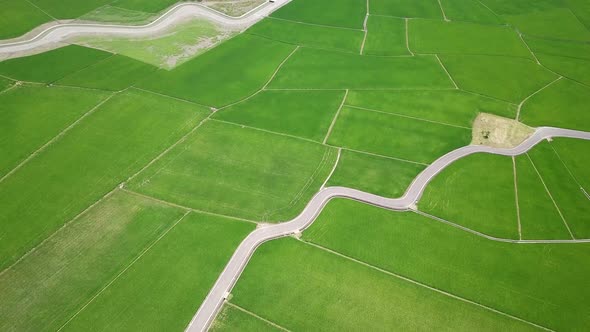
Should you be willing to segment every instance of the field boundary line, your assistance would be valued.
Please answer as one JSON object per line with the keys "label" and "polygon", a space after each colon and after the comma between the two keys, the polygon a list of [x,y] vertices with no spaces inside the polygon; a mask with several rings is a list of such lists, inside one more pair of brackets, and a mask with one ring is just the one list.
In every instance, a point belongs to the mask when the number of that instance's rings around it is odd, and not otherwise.
{"label": "field boundary line", "polygon": [[363,53],[367,37],[368,32],[367,27],[367,21],[369,17],[369,15],[368,13],[365,17],[365,19],[363,25],[364,29],[363,27],[364,34],[360,49],[360,55],[363,55]]}
{"label": "field boundary line", "polygon": [[409,20],[408,18],[404,18],[405,23],[405,27],[406,45],[408,52],[412,55],[410,56],[415,56],[415,55],[410,48],[409,43]]}
{"label": "field boundary line", "polygon": [[196,102],[181,98],[172,96],[170,95],[159,93],[154,91],[148,90],[133,85],[129,87],[129,88],[160,96],[172,99],[194,105],[204,107],[211,109],[213,107],[209,105],[207,105],[201,104]]}
{"label": "field boundary line", "polygon": [[55,17],[37,5],[31,1],[29,0],[24,0],[28,3],[39,10],[50,18],[54,21],[59,21],[57,22],[61,21]]}
{"label": "field boundary line", "polygon": [[[454,91],[458,89],[453,88],[425,88],[421,87],[411,88],[358,88],[342,87],[340,88],[268,88],[264,91],[342,91],[347,89],[353,91]],[[407,58],[412,56],[405,56],[398,56]],[[495,97],[486,96],[489,98],[493,98]],[[511,103],[504,100],[500,100],[509,103]],[[365,55],[365,57],[369,57],[369,55]]]}
{"label": "field boundary line", "polygon": [[118,92],[114,92],[101,101],[68,126],[47,142],[32,153],[26,158],[18,164],[11,170],[2,177],[0,179],[0,184],[2,182],[21,168],[40,153],[44,151],[47,147],[51,145],[62,137],[66,134],[79,123],[87,117],[92,114],[104,104],[110,100],[113,97],[118,94]]}
{"label": "field boundary line", "polygon": [[532,50],[528,44],[523,37],[523,34],[517,29],[516,28],[516,32],[521,40],[532,56],[535,62],[539,65],[541,65],[541,64],[536,55]]}
{"label": "field boundary line", "polygon": [[71,219],[66,222],[43,240],[24,254],[13,263],[0,272],[0,276],[11,269],[23,260],[35,252],[39,247],[43,245],[72,223],[80,218],[97,205],[102,202],[116,192],[119,187],[119,185],[104,195],[100,198]]}
{"label": "field boundary line", "polygon": [[559,76],[559,77],[537,90],[528,96],[520,103],[519,104],[517,110],[516,120],[519,121],[520,117],[521,110],[524,104],[531,98],[542,91],[559,81],[563,78],[563,76]]}
{"label": "field boundary line", "polygon": [[137,256],[121,271],[109,282],[102,288],[83,306],[61,326],[57,331],[60,331],[66,326],[83,311],[97,298],[116,281],[118,280],[118,278],[126,272],[154,246],[163,238],[179,223],[191,212],[188,211],[169,227],[157,238],[140,252],[138,256]]}
{"label": "field boundary line", "polygon": [[238,123],[228,121],[214,118],[211,118],[209,121],[217,122],[240,127],[264,132],[268,133],[296,139],[316,144],[322,144],[321,142],[317,141],[311,139],[293,135],[289,134],[282,133],[269,130],[251,126],[247,125],[243,125]]}
{"label": "field boundary line", "polygon": [[571,170],[567,165],[560,155],[551,142],[550,142],[549,146],[550,145],[553,151],[558,158],[566,169],[571,177],[574,181],[579,186],[580,190],[584,193],[586,197],[590,200],[590,196],[585,190],[582,185],[578,180]]}
{"label": "field boundary line", "polygon": [[522,234],[521,219],[519,201],[518,187],[517,176],[517,171],[515,157],[513,156],[511,157],[512,161],[513,171],[514,181],[515,199],[516,211],[518,227],[519,240],[522,240]]}
{"label": "field boundary line", "polygon": [[369,155],[377,157],[389,159],[398,161],[403,162],[420,165],[425,166],[429,166],[430,164],[415,161],[389,156],[379,154],[361,150],[353,149],[351,148],[338,146],[334,145],[327,144],[325,145],[330,146],[336,148],[340,148],[343,150],[345,150],[357,153]]}
{"label": "field boundary line", "polygon": [[352,28],[339,26],[327,25],[312,23],[305,22],[276,17],[274,16],[268,16],[266,17],[274,20],[278,20],[299,24],[313,26],[328,28],[357,31],[362,31],[362,29]]}
{"label": "field boundary line", "polygon": [[453,84],[455,88],[455,89],[459,89],[459,88],[455,81],[446,67],[440,59],[438,55],[439,54],[434,54],[434,55],[441,66],[442,68],[445,72]]}
{"label": "field boundary line", "polygon": [[510,314],[477,302],[428,285],[416,280],[404,276],[382,268],[349,256],[315,243],[302,240],[299,241],[308,245],[327,252],[353,262],[404,281],[411,283],[417,286],[422,287],[440,294],[481,308],[498,314],[533,326],[548,331],[555,331],[527,320],[514,316]]}
{"label": "field boundary line", "polygon": [[444,10],[443,6],[441,2],[441,0],[437,0],[440,8],[441,10],[442,15],[445,22],[450,22],[451,20],[447,18],[447,17]]}
{"label": "field boundary line", "polygon": [[3,94],[16,88],[19,86],[18,82],[11,81],[13,82],[10,86],[5,89],[1,91],[0,90],[0,94]]}
{"label": "field boundary line", "polygon": [[242,307],[230,302],[231,301],[226,301],[225,304],[243,312],[266,323],[280,330],[287,332],[291,332],[291,330],[289,330],[274,322],[264,318]]}
{"label": "field boundary line", "polygon": [[341,155],[342,148],[337,148],[337,155],[336,160],[331,170],[327,177],[321,186],[319,190],[320,190],[324,189],[326,185],[332,176],[338,166]]}
{"label": "field boundary line", "polygon": [[348,105],[350,104],[345,104],[346,107],[357,109],[369,112],[379,113],[393,116],[397,117],[401,117],[411,119],[418,121],[427,122],[440,125],[453,127],[463,129],[472,130],[472,128],[467,127],[463,126],[446,123],[433,120],[430,120],[412,116],[396,113],[377,110],[358,106]]}
{"label": "field boundary line", "polygon": [[528,153],[525,154],[528,158],[535,171],[544,187],[546,192],[549,196],[561,218],[572,239],[574,240],[576,239],[573,234],[569,226],[560,209],[552,195],[544,180],[542,176],[538,170],[534,162]]}
{"label": "field boundary line", "polygon": [[339,107],[334,115],[334,116],[322,143],[322,144],[326,144],[327,141],[332,132],[338,117],[346,101],[349,91],[349,89],[346,89],[343,98]]}
{"label": "field boundary line", "polygon": [[500,18],[500,15],[499,15],[493,10],[484,3],[482,1],[478,0],[477,1],[478,3],[487,9],[493,14],[497,17]]}
{"label": "field boundary line", "polygon": [[[494,100],[508,104],[515,106],[518,106],[518,104],[511,101],[506,100],[502,99],[492,96],[481,93],[468,90],[459,88],[460,91],[478,96]],[[457,90],[455,89],[449,89],[452,90]]]}

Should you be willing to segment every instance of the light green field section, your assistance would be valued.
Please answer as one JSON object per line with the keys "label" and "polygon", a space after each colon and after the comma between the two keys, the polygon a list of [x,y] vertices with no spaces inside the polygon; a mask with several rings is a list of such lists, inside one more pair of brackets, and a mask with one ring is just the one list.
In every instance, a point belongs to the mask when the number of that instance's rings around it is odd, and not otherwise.
{"label": "light green field section", "polygon": [[534,12],[522,15],[505,16],[506,20],[514,26],[521,32],[527,35],[543,37],[554,39],[586,41],[590,41],[590,31],[581,23],[570,9],[566,8],[558,8],[549,10]]}
{"label": "light green field section", "polygon": [[190,104],[151,94],[132,90],[114,97],[74,127],[65,135],[0,184],[0,222],[3,226],[0,232],[0,267],[5,267],[33,248],[64,224],[137,171],[192,128],[206,113]]}
{"label": "light green field section", "polygon": [[512,119],[516,116],[516,106],[506,102],[457,90],[445,91],[425,91],[350,91],[346,101],[347,105],[379,111],[436,122],[458,126],[471,127],[473,122],[479,113],[489,113]]}
{"label": "light green field section", "polygon": [[104,5],[106,5],[112,2],[112,0],[86,0],[82,1],[76,0],[31,0],[32,3],[53,17],[60,19],[73,19]]}
{"label": "light green field section", "polygon": [[499,15],[515,15],[547,10],[558,8],[563,6],[562,0],[539,0],[535,1],[525,0],[478,0]]}
{"label": "light green field section", "polygon": [[441,0],[442,7],[443,7],[447,18],[452,21],[462,21],[489,24],[501,24],[504,20],[495,14],[478,0]]}
{"label": "light green field section", "polygon": [[536,146],[529,154],[534,164],[538,170],[543,180],[561,212],[566,223],[569,227],[575,238],[590,238],[590,199],[584,194],[575,178],[573,178],[568,170],[554,150],[550,143],[545,142]]}
{"label": "light green field section", "polygon": [[3,0],[0,3],[0,39],[7,39],[21,36],[36,27],[53,19],[27,1]]}
{"label": "light green field section", "polygon": [[82,21],[101,22],[133,24],[144,24],[154,20],[156,16],[152,13],[148,13],[140,11],[126,9],[109,5],[105,5],[98,8],[79,17],[78,20]]}
{"label": "light green field section", "polygon": [[356,189],[386,197],[396,198],[402,196],[413,180],[426,166],[417,164],[346,150],[342,150],[338,165],[328,182],[326,186],[342,186]]}
{"label": "light green field section", "polygon": [[141,0],[117,0],[110,2],[110,5],[117,7],[126,9],[130,10],[141,11],[151,13],[157,13],[179,2],[178,0],[153,0],[149,1]]}
{"label": "light green field section", "polygon": [[215,119],[223,120],[285,134],[292,135],[322,142],[328,131],[331,123],[344,97],[344,91],[264,91],[246,101],[219,111],[212,116]]}
{"label": "light green field section", "polygon": [[370,0],[370,15],[380,15],[407,18],[429,18],[442,19],[442,12],[437,0],[425,0],[421,1],[405,0]]}
{"label": "light green field section", "polygon": [[120,91],[129,87],[138,81],[144,78],[157,68],[151,65],[120,55],[115,55],[88,67],[84,69],[73,73],[56,82],[57,85],[73,86],[114,91]]}
{"label": "light green field section", "polygon": [[348,107],[343,107],[341,111],[328,141],[330,145],[339,146],[420,163],[429,163],[448,152],[455,149],[469,144],[471,140],[471,129],[430,122],[391,114]]}
{"label": "light green field section", "polygon": [[554,71],[563,76],[583,84],[590,87],[590,62],[589,60],[558,56],[539,54],[538,57],[540,62],[545,66],[551,70]]}
{"label": "light green field section", "polygon": [[137,85],[145,89],[214,106],[222,106],[249,96],[261,88],[272,76],[279,66],[295,48],[294,46],[247,34],[241,34],[197,58],[187,62],[171,71],[161,70]]}
{"label": "light green field section", "polygon": [[[302,234],[304,239],[362,261],[422,283],[554,330],[583,330],[588,322],[585,315],[590,307],[589,297],[590,291],[585,285],[590,268],[585,262],[590,258],[590,244],[514,244],[492,241],[416,214],[393,212],[348,200],[334,200],[328,204],[314,224]],[[434,329],[445,329],[445,325],[440,325]]]}
{"label": "light green field section", "polygon": [[170,69],[178,66],[217,44],[231,35],[229,32],[223,32],[213,24],[205,20],[192,20],[192,21],[176,26],[173,30],[162,36],[154,38],[131,39],[127,38],[99,37],[86,37],[77,39],[76,42],[80,44],[107,50],[113,53],[124,55],[131,58],[160,67]]}
{"label": "light green field section", "polygon": [[460,89],[482,94],[518,104],[528,96],[558,77],[530,60],[510,57],[475,55],[442,55],[441,59]]}
{"label": "light green field section", "polygon": [[12,59],[0,62],[0,74],[16,80],[50,83],[60,79],[67,75],[85,68],[100,61],[112,56],[110,53],[93,49],[72,45],[61,48],[36,55]]}
{"label": "light green field section", "polygon": [[443,328],[456,331],[489,330],[530,330],[525,324],[469,303],[458,300],[339,256],[290,238],[263,244],[256,252],[233,291],[232,302],[290,330],[352,331],[358,330],[430,330]]}
{"label": "light green field section", "polygon": [[590,113],[588,105],[590,105],[590,88],[567,79],[561,79],[529,99],[523,106],[521,110],[520,117],[521,121],[531,126],[549,126],[587,131],[590,131]]}
{"label": "light green field section", "polygon": [[295,0],[274,12],[271,16],[277,18],[299,22],[356,29],[362,29],[366,13],[366,0],[328,0],[324,1],[308,0]]}
{"label": "light green field section", "polygon": [[0,178],[5,175],[36,150],[44,145],[107,97],[107,93],[96,91],[56,87],[34,86],[25,85],[14,88],[0,95],[0,146]]}
{"label": "light green field section", "polygon": [[417,53],[428,54],[455,54],[506,55],[527,58],[531,58],[531,54],[525,45],[512,28],[504,26],[488,25],[460,22],[447,22],[436,20],[413,19],[409,21],[410,49]]}
{"label": "light green field section", "polygon": [[518,198],[518,207],[523,239],[570,239],[571,236],[565,225],[557,208],[542,182],[540,176],[527,155],[523,155],[515,158]]}
{"label": "light green field section", "polygon": [[59,231],[29,255],[0,276],[0,294],[3,299],[0,303],[0,328],[3,330],[56,331],[96,294],[169,228],[183,215],[183,211],[118,191],[101,202],[78,219]]}
{"label": "light green field section", "polygon": [[329,27],[306,24],[277,19],[267,18],[247,30],[248,33],[275,40],[291,44],[324,49],[329,49],[345,51],[355,53],[359,53],[364,36],[364,32],[360,30],[343,29],[334,27]]}
{"label": "light green field section", "polygon": [[590,193],[590,170],[587,166],[590,162],[590,141],[584,140],[561,138],[556,138],[552,141],[552,145],[558,155],[578,184],[588,193]]}
{"label": "light green field section", "polygon": [[229,304],[225,304],[223,308],[217,316],[210,329],[210,331],[216,332],[227,331],[260,332],[273,331],[277,332],[282,330],[264,321]]}
{"label": "light green field section", "polygon": [[518,239],[517,216],[513,167],[511,158],[487,154],[475,154],[456,161],[434,178],[427,187],[421,200],[418,205],[420,210],[433,215],[493,237],[512,239]]}
{"label": "light green field section", "polygon": [[197,209],[260,221],[278,221],[289,220],[299,213],[325,180],[333,167],[336,157],[336,150],[323,145],[231,124],[208,120],[204,125],[161,159],[143,172],[129,184],[134,190],[169,201]]}
{"label": "light green field section", "polygon": [[255,229],[254,224],[213,216],[191,213],[184,218],[139,259],[75,317],[70,323],[65,326],[64,331],[97,330],[141,331],[150,330],[165,330],[182,331],[188,324],[236,248],[246,235]]}
{"label": "light green field section", "polygon": [[410,54],[406,46],[406,31],[405,22],[403,19],[379,16],[369,16],[367,23],[367,35],[363,52],[366,55],[380,55],[384,56],[401,55],[408,55]]}
{"label": "light green field section", "polygon": [[334,89],[374,89],[445,88],[453,88],[452,84],[442,68],[434,56],[398,57],[371,57],[313,49],[302,48],[297,51],[283,66],[273,81],[269,84],[269,88]]}
{"label": "light green field section", "polygon": [[553,40],[531,37],[525,37],[525,40],[533,52],[537,54],[542,53],[540,54],[559,56],[576,58],[590,60],[590,43],[558,40]]}

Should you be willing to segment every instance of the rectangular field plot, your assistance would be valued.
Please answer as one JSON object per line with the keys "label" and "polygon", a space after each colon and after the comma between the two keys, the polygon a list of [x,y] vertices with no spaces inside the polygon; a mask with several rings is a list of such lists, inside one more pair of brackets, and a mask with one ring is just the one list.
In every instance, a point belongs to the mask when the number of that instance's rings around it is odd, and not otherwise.
{"label": "rectangular field plot", "polygon": [[452,164],[435,177],[427,186],[423,196],[418,205],[420,210],[487,235],[502,238],[519,239],[513,167],[511,158],[501,156],[485,154],[475,154],[459,160]]}
{"label": "rectangular field plot", "polygon": [[352,331],[363,330],[429,330],[444,329],[464,331],[476,330],[503,330],[528,329],[525,324],[469,303],[464,302],[328,252],[291,238],[286,238],[264,244],[257,250],[234,289],[231,302],[290,330]]}
{"label": "rectangular field plot", "polygon": [[442,7],[443,7],[447,18],[452,21],[462,21],[479,23],[490,24],[500,24],[504,22],[504,20],[495,14],[478,0],[441,0]]}
{"label": "rectangular field plot", "polygon": [[325,180],[335,163],[336,150],[320,144],[217,121],[207,121],[204,125],[160,160],[148,168],[130,183],[131,188],[145,194],[197,209],[261,221],[278,221],[289,220],[297,215]]}
{"label": "rectangular field plot", "polygon": [[36,331],[57,330],[121,271],[125,268],[147,247],[170,228],[183,216],[184,211],[166,206],[119,191],[117,191],[94,207],[78,219],[59,231],[28,256],[0,275],[0,329],[5,330]]}
{"label": "rectangular field plot", "polygon": [[380,55],[384,56],[401,55],[410,55],[406,45],[406,25],[403,19],[379,16],[369,16],[367,23],[367,35],[363,53],[367,55]]}
{"label": "rectangular field plot", "polygon": [[[588,323],[585,314],[590,308],[590,290],[586,287],[590,266],[586,263],[590,257],[590,244],[515,244],[493,241],[428,218],[412,213],[393,212],[352,201],[339,199],[331,201],[310,228],[303,233],[303,239],[356,259],[463,298],[553,330],[583,330]],[[444,324],[434,329],[446,329]]]}
{"label": "rectangular field plot", "polygon": [[7,39],[21,36],[36,27],[51,20],[53,19],[27,1],[0,1],[0,39]]}
{"label": "rectangular field plot", "polygon": [[420,88],[452,88],[453,86],[443,69],[434,56],[398,57],[372,57],[305,48],[297,51],[285,64],[278,73],[274,80],[269,84],[270,88],[332,89],[382,89],[395,88],[399,89]]}
{"label": "rectangular field plot", "polygon": [[269,332],[278,332],[282,330],[249,313],[237,308],[235,305],[225,303],[223,308],[219,313],[210,328],[211,332],[234,331]]}
{"label": "rectangular field plot", "polygon": [[210,51],[170,71],[160,70],[137,86],[145,89],[213,106],[223,106],[249,96],[261,88],[271,77],[280,64],[291,52],[295,50],[295,46],[248,34],[241,34],[222,44]]}
{"label": "rectangular field plot", "polygon": [[129,87],[136,82],[142,79],[155,70],[157,67],[120,55],[115,55],[105,60],[101,61],[82,70],[76,72],[56,82],[56,84],[61,85],[82,87],[99,89],[115,91],[119,91]]}
{"label": "rectangular field plot", "polygon": [[395,198],[402,196],[405,191],[413,180],[425,167],[424,165],[415,164],[356,152],[347,150],[342,150],[338,165],[328,182],[326,186],[341,186],[348,187],[375,194],[382,196]]}
{"label": "rectangular field plot", "polygon": [[409,18],[427,18],[442,19],[442,12],[437,0],[424,0],[420,1],[408,0],[370,0],[370,15],[379,15]]}
{"label": "rectangular field plot", "polygon": [[549,69],[556,72],[561,75],[568,78],[586,85],[590,85],[590,60],[569,57],[540,54],[538,56],[540,62]]}
{"label": "rectangular field plot", "polygon": [[571,173],[571,175],[579,185],[581,187],[588,193],[590,193],[590,168],[587,167],[590,163],[590,141],[585,140],[562,138],[554,138],[552,142],[552,147],[554,148],[556,153],[567,168]]}
{"label": "rectangular field plot", "polygon": [[148,12],[153,13],[157,13],[179,2],[178,0],[153,0],[149,1],[141,0],[115,0],[111,2],[111,5],[121,8],[132,10]]}
{"label": "rectangular field plot", "polygon": [[508,118],[514,118],[516,114],[516,106],[509,103],[470,93],[456,90],[448,91],[350,91],[347,97],[346,105],[364,108],[437,122],[458,126],[471,127],[474,120],[480,112],[494,114]]}
{"label": "rectangular field plot", "polygon": [[82,1],[76,0],[31,0],[34,4],[57,19],[73,19],[104,5],[111,3],[113,0],[86,0]]}
{"label": "rectangular field plot", "polygon": [[331,145],[344,147],[402,159],[420,163],[429,163],[448,152],[455,149],[469,144],[471,140],[471,129],[441,124],[390,114],[348,107],[344,107],[341,111],[328,141]]}
{"label": "rectangular field plot", "polygon": [[65,47],[39,54],[25,57],[6,60],[0,63],[0,74],[16,80],[46,83],[50,83],[60,79],[67,75],[80,70],[86,67],[112,56],[111,53],[74,45],[70,45]]}
{"label": "rectangular field plot", "polygon": [[24,85],[0,94],[0,146],[0,179],[32,153],[44,145],[107,97],[107,93],[97,91],[67,88]]}
{"label": "rectangular field plot", "polygon": [[278,10],[271,15],[273,17],[299,22],[331,26],[362,29],[366,13],[366,0],[328,0],[324,1],[308,0],[295,0]]}
{"label": "rectangular field plot", "polygon": [[555,39],[581,41],[587,42],[590,41],[590,30],[582,24],[573,12],[568,8],[556,8],[542,11],[536,11],[520,15],[508,15],[504,16],[508,22],[515,26],[518,30],[527,35],[542,37],[550,39]]}
{"label": "rectangular field plot", "polygon": [[299,23],[277,19],[267,18],[247,30],[248,33],[287,43],[304,46],[326,49],[340,50],[355,53],[359,52],[364,35],[364,31],[358,30],[344,29],[333,27],[328,27]]}
{"label": "rectangular field plot", "polygon": [[272,131],[310,139],[322,142],[328,131],[333,118],[341,104],[345,91],[264,91],[246,101],[216,112],[212,117],[216,119],[223,120]]}
{"label": "rectangular field plot", "polygon": [[590,60],[590,44],[571,41],[559,40],[552,40],[527,36],[522,38],[524,38],[527,44],[535,54],[541,54],[576,58]]}
{"label": "rectangular field plot", "polygon": [[134,90],[130,90],[111,99],[73,128],[65,135],[47,148],[0,184],[0,222],[3,226],[0,232],[0,268],[9,265],[83,210],[144,166],[193,127],[205,116],[206,112],[191,104]]}
{"label": "rectangular field plot", "polygon": [[102,330],[135,331],[158,330],[182,331],[188,324],[240,242],[255,228],[254,224],[214,216],[192,213],[184,218],[129,268],[64,327],[63,331]]}
{"label": "rectangular field plot", "polygon": [[517,34],[512,28],[504,26],[485,25],[461,22],[448,22],[433,20],[416,19],[409,21],[409,37],[410,49],[417,53],[426,54],[469,54],[492,55],[507,55],[526,58],[532,58],[531,54]]}

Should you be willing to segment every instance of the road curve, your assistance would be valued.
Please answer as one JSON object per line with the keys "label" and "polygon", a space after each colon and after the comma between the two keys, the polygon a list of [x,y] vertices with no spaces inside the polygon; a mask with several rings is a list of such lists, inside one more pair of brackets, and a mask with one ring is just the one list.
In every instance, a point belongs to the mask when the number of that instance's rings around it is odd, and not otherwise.
{"label": "road curve", "polygon": [[590,132],[586,132],[548,127],[539,127],[532,136],[515,148],[496,148],[472,145],[463,147],[448,153],[431,164],[416,177],[402,197],[394,199],[387,198],[345,187],[328,187],[321,190],[317,193],[298,216],[290,221],[259,228],[248,235],[240,244],[186,329],[190,332],[204,331],[210,326],[227,295],[231,290],[257,247],[267,241],[301,232],[311,225],[326,204],[333,198],[348,198],[387,209],[402,211],[409,210],[421,197],[427,184],[440,172],[457,160],[475,153],[486,153],[509,156],[516,156],[526,152],[545,139],[556,137],[563,137],[590,140]]}
{"label": "road curve", "polygon": [[30,39],[14,42],[0,43],[0,55],[29,51],[57,43],[73,36],[96,35],[94,34],[136,37],[152,36],[170,27],[181,20],[191,17],[200,17],[228,27],[245,28],[257,22],[292,0],[277,0],[273,2],[268,2],[239,17],[232,17],[196,3],[181,3],[171,8],[149,24],[138,26],[84,23],[68,23],[55,25],[44,30]]}

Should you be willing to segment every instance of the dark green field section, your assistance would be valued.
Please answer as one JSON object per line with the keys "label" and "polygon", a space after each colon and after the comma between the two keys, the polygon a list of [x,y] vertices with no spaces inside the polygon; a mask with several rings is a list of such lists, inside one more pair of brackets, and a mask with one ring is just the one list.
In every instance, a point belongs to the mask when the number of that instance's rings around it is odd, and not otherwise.
{"label": "dark green field section", "polygon": [[501,18],[488,8],[481,2],[477,0],[440,0],[447,18],[452,21],[461,21],[488,24],[499,24],[503,23],[503,19]]}
{"label": "dark green field section", "polygon": [[231,302],[290,330],[350,331],[355,330],[431,330],[443,326],[452,330],[470,331],[474,329],[481,330],[533,330],[525,324],[469,303],[461,301],[404,280],[304,243],[290,238],[265,243],[257,251],[235,287]]}
{"label": "dark green field section", "polygon": [[248,34],[242,34],[222,44],[210,51],[170,71],[161,70],[142,81],[138,86],[145,89],[213,106],[223,106],[249,96],[264,86],[284,59],[295,50],[295,46]]}
{"label": "dark green field section", "polygon": [[116,0],[110,3],[113,6],[118,7],[130,10],[140,11],[152,13],[157,13],[179,2],[178,0],[153,0],[149,1],[139,0]]}
{"label": "dark green field section", "polygon": [[505,26],[488,25],[460,22],[447,22],[436,20],[414,19],[409,21],[409,46],[411,50],[417,53],[428,54],[468,54],[491,55],[504,55],[527,58],[531,58],[531,54],[517,34],[512,28]]}
{"label": "dark green field section", "polygon": [[271,17],[283,19],[298,22],[330,26],[342,27],[361,30],[363,28],[363,24],[366,14],[366,0],[328,0],[324,1],[308,0],[295,0],[273,13]]}
{"label": "dark green field section", "polygon": [[7,60],[0,63],[0,74],[16,80],[37,82],[44,83],[50,83],[60,79],[67,75],[71,74],[94,64],[111,56],[111,53],[106,52],[74,45],[70,45],[62,48],[31,56]]}
{"label": "dark green field section", "polygon": [[561,79],[529,99],[522,107],[520,115],[520,120],[530,126],[549,126],[587,131],[590,131],[590,92],[590,88],[570,80],[566,79]]}
{"label": "dark green field section", "polygon": [[346,150],[342,150],[337,168],[328,181],[327,186],[342,186],[352,188],[386,197],[392,197],[394,198],[402,196],[413,180],[426,166],[407,162]]}
{"label": "dark green field section", "polygon": [[5,267],[34,247],[64,224],[137,171],[185,134],[203,118],[206,112],[190,104],[147,93],[132,90],[115,96],[78,124],[57,141],[49,146],[12,175],[0,183],[0,222],[3,226],[0,235],[4,239],[0,244],[0,267]]}
{"label": "dark green field section", "polygon": [[380,15],[407,18],[427,18],[442,19],[442,12],[437,0],[425,0],[421,1],[405,0],[370,0],[370,15]]}
{"label": "dark green field section", "polygon": [[165,330],[182,331],[188,324],[236,248],[245,236],[255,229],[255,225],[220,217],[191,213],[184,218],[117,279],[71,321],[65,326],[64,331],[96,330],[125,330],[130,331],[153,330],[160,331]]}
{"label": "dark green field section", "polygon": [[157,68],[153,66],[121,55],[115,55],[109,58],[71,74],[56,82],[57,85],[73,86],[98,89],[114,91],[119,91],[129,87],[136,82],[144,78]]}
{"label": "dark green field section", "polygon": [[470,143],[471,139],[471,129],[466,127],[460,127],[425,121],[420,119],[401,116],[389,113],[356,108],[345,106],[341,111],[328,141],[330,145],[339,146],[420,163],[429,163],[446,153],[450,151]]}
{"label": "dark green field section", "polygon": [[222,310],[221,310],[209,330],[214,332],[227,331],[261,332],[275,332],[282,331],[281,329],[277,328],[261,319],[243,311],[230,304],[225,304]]}
{"label": "dark green field section", "polygon": [[0,275],[0,326],[1,330],[55,331],[68,321],[77,311],[89,301],[147,248],[168,230],[183,216],[184,211],[122,192],[117,191],[39,246],[21,261]]}
{"label": "dark green field section", "polygon": [[260,221],[280,221],[289,220],[299,213],[325,180],[333,167],[336,157],[336,149],[296,138],[281,136],[258,130],[216,121],[207,121],[205,124],[167,154],[143,172],[129,184],[132,189],[142,193],[196,209]]}
{"label": "dark green field section", "polygon": [[[303,239],[388,271],[522,319],[556,330],[584,330],[587,324],[587,313],[590,307],[589,290],[585,287],[590,267],[585,263],[590,257],[590,246],[586,244],[514,244],[492,241],[445,224],[413,213],[401,213],[388,211],[347,200],[335,200],[329,204],[310,228],[303,233]],[[324,292],[324,285],[313,291],[314,296],[319,292]],[[429,313],[424,315],[417,321],[430,320]],[[355,288],[356,283],[349,283],[343,287]],[[307,296],[302,291],[299,297],[307,301]],[[258,296],[263,293],[264,286],[259,286]],[[399,305],[407,305],[410,300],[400,301]],[[446,314],[454,310],[440,309]],[[236,301],[240,301],[239,294],[236,290]],[[338,274],[333,277],[338,279],[342,276]],[[474,318],[466,314],[465,319]],[[262,315],[262,310],[255,313]],[[339,308],[352,306],[335,306]]]}
{"label": "dark green field section", "polygon": [[31,2],[53,17],[61,19],[72,19],[91,11],[94,9],[112,2],[111,0],[87,0],[83,1],[73,0],[31,0]]}
{"label": "dark green field section", "polygon": [[214,114],[212,118],[250,126],[275,132],[296,136],[322,142],[328,131],[331,123],[344,97],[345,91],[263,91],[247,101],[221,110]]}
{"label": "dark green field section", "polygon": [[409,55],[410,53],[407,48],[406,43],[406,31],[405,22],[403,19],[380,16],[369,16],[367,23],[367,34],[363,54],[368,55],[390,56],[399,55]]}
{"label": "dark green field section", "polygon": [[329,89],[383,89],[394,88],[398,89],[419,88],[453,88],[452,84],[434,56],[400,57],[371,57],[313,49],[301,48],[285,63],[273,81],[269,84],[269,88]]}
{"label": "dark green field section", "polygon": [[489,113],[508,118],[514,118],[516,114],[516,106],[506,102],[458,90],[442,91],[432,91],[425,90],[421,91],[350,91],[347,97],[346,105],[369,109],[388,113],[457,126],[470,127],[479,113]]}
{"label": "dark green field section", "polygon": [[0,177],[5,175],[27,157],[77,120],[85,113],[92,109],[109,96],[106,92],[67,88],[25,85],[0,94],[0,145]]}
{"label": "dark green field section", "polygon": [[517,104],[533,93],[559,77],[539,66],[531,60],[511,57],[476,55],[442,55],[440,58],[457,84],[461,89],[493,97]]}
{"label": "dark green field section", "polygon": [[267,18],[247,30],[248,33],[291,44],[326,49],[340,50],[355,53],[359,52],[364,36],[364,32],[359,30],[344,29],[333,27],[329,27],[305,24],[277,19]]}
{"label": "dark green field section", "polygon": [[0,39],[8,39],[22,35],[42,24],[52,20],[53,19],[27,1],[9,0],[2,0],[0,3]]}

